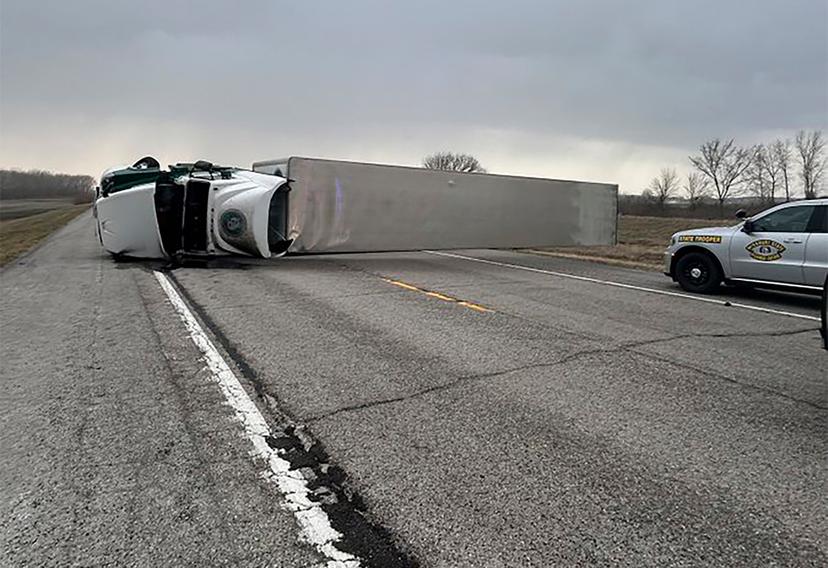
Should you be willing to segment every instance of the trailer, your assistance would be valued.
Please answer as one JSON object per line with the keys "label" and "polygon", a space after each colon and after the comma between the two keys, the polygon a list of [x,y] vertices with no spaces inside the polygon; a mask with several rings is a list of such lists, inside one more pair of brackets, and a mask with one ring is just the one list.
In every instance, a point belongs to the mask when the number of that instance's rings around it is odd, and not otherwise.
{"label": "trailer", "polygon": [[238,255],[271,258],[285,254],[399,251],[466,248],[512,248],[557,245],[615,245],[617,234],[617,185],[476,173],[464,173],[387,165],[296,157],[254,163],[252,170],[217,166],[204,161],[161,168],[157,161],[147,156],[132,166],[109,169],[102,177],[95,208],[99,237],[104,248],[114,255],[144,258],[176,258],[184,256]]}
{"label": "trailer", "polygon": [[290,252],[303,253],[393,251],[470,248],[511,248],[558,245],[611,245],[617,242],[617,185],[479,173],[465,173],[389,165],[297,157],[253,163],[253,171],[288,178],[291,190],[286,196],[286,234],[292,241]]}

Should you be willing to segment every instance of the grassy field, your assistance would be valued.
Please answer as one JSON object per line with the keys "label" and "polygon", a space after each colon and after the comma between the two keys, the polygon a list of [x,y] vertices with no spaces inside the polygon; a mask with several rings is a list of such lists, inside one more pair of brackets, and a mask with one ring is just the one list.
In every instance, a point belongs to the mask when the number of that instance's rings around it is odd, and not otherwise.
{"label": "grassy field", "polygon": [[672,234],[681,230],[715,226],[726,226],[736,224],[736,220],[727,219],[722,220],[671,218],[635,216],[620,216],[619,221],[619,244],[615,246],[554,247],[531,250],[535,253],[563,257],[575,257],[623,266],[656,270],[662,270],[662,255]]}
{"label": "grassy field", "polygon": [[0,200],[0,221],[12,220],[50,211],[67,208],[74,204],[72,198],[54,198],[52,199],[6,199]]}
{"label": "grassy field", "polygon": [[[89,204],[76,205],[66,204],[61,208],[9,220],[0,220],[0,267],[33,247],[53,232],[84,212],[89,210]],[[7,202],[3,202],[3,208]]]}

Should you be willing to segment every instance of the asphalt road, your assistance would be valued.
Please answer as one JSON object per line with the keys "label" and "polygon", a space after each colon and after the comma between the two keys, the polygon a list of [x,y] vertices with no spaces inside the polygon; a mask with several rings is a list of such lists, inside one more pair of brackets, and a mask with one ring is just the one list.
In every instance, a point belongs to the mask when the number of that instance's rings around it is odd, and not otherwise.
{"label": "asphalt road", "polygon": [[[273,262],[245,261],[174,269],[169,276],[285,445],[298,447],[293,464],[337,495],[327,510],[343,544],[369,565],[473,566],[672,565],[826,565],[828,561],[828,420],[828,353],[820,349],[817,298],[772,292],[730,291],[712,298],[690,298],[659,274],[506,251],[456,251],[292,257]],[[324,560],[312,547],[297,540],[297,522],[283,506],[283,497],[261,478],[245,438],[148,264],[113,262],[96,247],[89,218],[83,216],[26,259],[2,272],[2,379],[6,396],[0,398],[2,565],[155,564],[311,566]]]}

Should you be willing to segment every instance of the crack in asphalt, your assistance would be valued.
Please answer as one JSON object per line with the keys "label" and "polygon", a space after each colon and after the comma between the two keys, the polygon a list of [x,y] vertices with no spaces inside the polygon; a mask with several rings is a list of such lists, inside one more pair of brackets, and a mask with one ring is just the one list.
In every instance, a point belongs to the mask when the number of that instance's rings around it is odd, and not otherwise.
{"label": "crack in asphalt", "polygon": [[670,338],[666,340],[671,340],[689,337],[712,338],[747,337],[773,337],[795,335],[805,333],[819,332],[819,328],[807,328],[807,329],[767,332],[744,332],[722,333],[700,333],[681,335]]}
{"label": "crack in asphalt", "polygon": [[820,410],[828,410],[828,406],[823,405],[804,399],[793,396],[781,391],[772,388],[744,382],[732,377],[709,370],[699,368],[689,364],[649,353],[632,350],[632,352],[652,360],[673,365],[680,368],[696,372],[712,378],[764,393],[782,398]]}
{"label": "crack in asphalt", "polygon": [[600,353],[612,353],[614,349],[595,349],[576,352],[555,362],[531,364],[493,372],[461,376],[449,382],[422,389],[416,392],[405,395],[343,407],[326,413],[310,417],[305,420],[308,424],[343,413],[350,412],[417,398],[431,393],[450,389],[463,383],[495,378],[529,369],[542,368],[548,368],[564,364],[578,358]]}
{"label": "crack in asphalt", "polygon": [[818,331],[814,328],[778,332],[712,333],[683,334],[662,338],[625,343],[613,348],[603,349],[588,349],[573,353],[553,362],[530,364],[488,373],[482,373],[457,377],[451,381],[404,395],[342,407],[329,412],[305,418],[305,423],[311,423],[332,417],[336,415],[414,399],[436,392],[448,390],[464,383],[491,379],[531,369],[551,368],[569,363],[574,360],[591,356],[627,352],[694,371],[741,386],[784,398],[819,409],[828,408],[804,399],[797,398],[780,391],[740,381],[732,377],[697,368],[635,349],[640,347],[690,338],[763,337],[787,336]]}
{"label": "crack in asphalt", "polygon": [[666,338],[626,344],[622,346],[628,351],[652,360],[670,364],[680,368],[693,371],[716,379],[764,393],[776,396],[821,410],[828,410],[828,407],[805,399],[800,398],[772,388],[741,381],[734,377],[715,372],[708,369],[704,369],[672,359],[636,349],[640,347],[682,339],[695,337],[704,338],[757,337],[779,337],[818,332],[819,328],[807,328],[807,329],[780,331],[776,332],[714,333],[685,334]]}

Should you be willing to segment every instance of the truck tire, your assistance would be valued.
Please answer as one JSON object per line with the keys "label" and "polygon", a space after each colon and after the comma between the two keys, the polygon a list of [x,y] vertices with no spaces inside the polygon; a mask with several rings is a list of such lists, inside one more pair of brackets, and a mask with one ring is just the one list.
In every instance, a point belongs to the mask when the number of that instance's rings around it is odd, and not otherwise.
{"label": "truck tire", "polygon": [[676,280],[685,291],[707,294],[716,291],[721,283],[723,275],[717,263],[710,255],[698,252],[691,252],[681,257],[676,264],[675,273]]}

